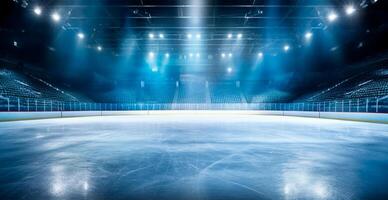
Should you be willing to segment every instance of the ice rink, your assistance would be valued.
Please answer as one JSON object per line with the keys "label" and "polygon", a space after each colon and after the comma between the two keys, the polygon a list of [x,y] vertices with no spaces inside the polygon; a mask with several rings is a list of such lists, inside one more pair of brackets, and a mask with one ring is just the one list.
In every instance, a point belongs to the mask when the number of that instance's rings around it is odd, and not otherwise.
{"label": "ice rink", "polygon": [[192,199],[321,199],[388,199],[388,125],[345,121],[279,116],[235,115],[188,115],[152,115],[101,117],[91,117],[5,122],[0,123],[0,199],[177,199],[187,200]]}

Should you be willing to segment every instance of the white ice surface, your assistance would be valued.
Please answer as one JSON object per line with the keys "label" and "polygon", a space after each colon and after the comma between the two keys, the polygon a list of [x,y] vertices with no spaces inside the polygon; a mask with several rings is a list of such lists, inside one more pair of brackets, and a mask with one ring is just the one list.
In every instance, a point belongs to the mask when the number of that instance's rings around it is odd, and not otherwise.
{"label": "white ice surface", "polygon": [[291,199],[354,199],[387,195],[388,161],[388,125],[334,120],[276,116],[234,115],[152,115],[109,117],[89,117],[9,122],[0,123],[0,194],[11,199],[25,198],[30,199],[69,199],[73,198],[100,199]]}

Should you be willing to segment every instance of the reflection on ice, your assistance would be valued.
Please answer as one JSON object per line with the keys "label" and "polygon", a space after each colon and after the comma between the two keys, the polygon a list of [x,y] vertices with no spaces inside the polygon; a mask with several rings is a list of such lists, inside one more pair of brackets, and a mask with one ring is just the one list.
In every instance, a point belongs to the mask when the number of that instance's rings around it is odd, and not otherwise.
{"label": "reflection on ice", "polygon": [[[49,185],[51,185],[50,192],[53,196],[58,197],[63,197],[74,194],[74,193],[78,193],[86,195],[89,188],[89,172],[84,169],[71,169],[63,165],[55,165],[51,167],[50,181]],[[70,164],[72,163],[67,163]]]}
{"label": "reflection on ice", "polygon": [[329,184],[325,182],[324,178],[320,177],[315,174],[306,172],[307,171],[294,170],[296,171],[288,171],[283,174],[284,178],[284,194],[287,199],[298,199],[302,197],[309,199],[326,199],[331,197]]}

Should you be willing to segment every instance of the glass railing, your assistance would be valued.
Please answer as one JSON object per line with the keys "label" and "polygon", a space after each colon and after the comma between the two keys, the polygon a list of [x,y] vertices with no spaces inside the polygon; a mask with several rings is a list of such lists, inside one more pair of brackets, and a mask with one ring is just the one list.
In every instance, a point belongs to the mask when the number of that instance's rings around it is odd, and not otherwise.
{"label": "glass railing", "polygon": [[388,98],[383,99],[375,98],[351,99],[331,101],[315,102],[280,103],[210,103],[212,104],[201,103],[197,104],[193,103],[165,103],[161,104],[157,103],[103,103],[81,102],[68,102],[52,100],[21,98],[12,97],[10,98],[0,97],[0,112],[40,112],[63,111],[129,111],[134,110],[138,111],[147,110],[252,110],[287,111],[304,111],[327,112],[357,112],[380,113],[388,113]]}

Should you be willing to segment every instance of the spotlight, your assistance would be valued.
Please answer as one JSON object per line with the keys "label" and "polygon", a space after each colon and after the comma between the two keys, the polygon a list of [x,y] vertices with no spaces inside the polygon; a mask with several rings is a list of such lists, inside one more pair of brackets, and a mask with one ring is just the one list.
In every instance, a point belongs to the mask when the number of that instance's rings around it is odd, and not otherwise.
{"label": "spotlight", "polygon": [[237,36],[237,39],[241,39],[242,38],[242,34],[240,32]]}
{"label": "spotlight", "polygon": [[335,12],[331,12],[327,17],[327,18],[330,22],[334,22],[338,17],[338,16]]}
{"label": "spotlight", "polygon": [[159,36],[159,38],[164,39],[164,34],[160,33]]}
{"label": "spotlight", "polygon": [[187,34],[187,38],[190,39],[192,38],[192,34]]}
{"label": "spotlight", "polygon": [[51,16],[51,17],[55,22],[59,22],[61,20],[61,16],[56,12],[54,12]]}
{"label": "spotlight", "polygon": [[355,6],[350,5],[346,7],[345,10],[345,11],[347,15],[351,15],[357,10],[353,7]]}
{"label": "spotlight", "polygon": [[77,34],[78,38],[82,40],[83,38],[84,40],[85,35],[81,32]]}
{"label": "spotlight", "polygon": [[305,34],[305,38],[306,40],[310,40],[312,38],[313,34],[310,32],[306,32]]}
{"label": "spotlight", "polygon": [[168,54],[167,52],[165,55],[166,58],[169,58],[170,56],[169,52]]}
{"label": "spotlight", "polygon": [[42,9],[38,6],[36,6],[33,11],[35,11],[33,12],[37,15],[41,15],[42,11]]}
{"label": "spotlight", "polygon": [[231,39],[233,36],[230,32],[227,36],[228,39]]}
{"label": "spotlight", "polygon": [[225,52],[224,54],[223,52],[221,55],[222,58],[225,58],[226,56]]}
{"label": "spotlight", "polygon": [[201,39],[201,34],[197,33],[199,34],[196,34],[196,39]]}
{"label": "spotlight", "polygon": [[200,56],[199,52],[198,54],[197,52],[196,57],[199,58]]}
{"label": "spotlight", "polygon": [[98,45],[100,46],[97,46],[97,50],[100,51],[102,51],[102,46]]}
{"label": "spotlight", "polygon": [[234,70],[230,67],[228,67],[227,70],[228,73],[230,73]]}
{"label": "spotlight", "polygon": [[234,55],[231,53],[229,53],[228,56],[230,58]]}
{"label": "spotlight", "polygon": [[258,55],[259,58],[262,58],[263,57],[263,53],[261,52],[259,52]]}
{"label": "spotlight", "polygon": [[148,56],[151,58],[154,58],[155,55],[154,52],[149,52]]}
{"label": "spotlight", "polygon": [[154,34],[152,33],[150,33],[149,36],[150,39],[153,39],[154,38]]}
{"label": "spotlight", "polygon": [[190,52],[189,57],[192,58],[193,56],[192,52],[191,54]]}
{"label": "spotlight", "polygon": [[286,51],[287,52],[290,48],[290,46],[288,45],[284,45],[284,48],[283,46],[284,51]]}

